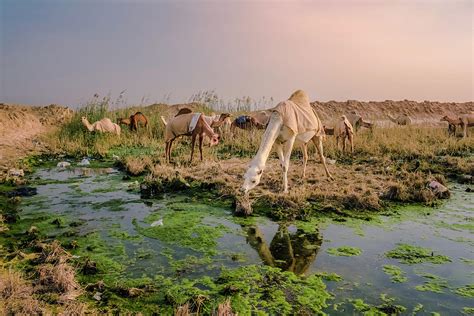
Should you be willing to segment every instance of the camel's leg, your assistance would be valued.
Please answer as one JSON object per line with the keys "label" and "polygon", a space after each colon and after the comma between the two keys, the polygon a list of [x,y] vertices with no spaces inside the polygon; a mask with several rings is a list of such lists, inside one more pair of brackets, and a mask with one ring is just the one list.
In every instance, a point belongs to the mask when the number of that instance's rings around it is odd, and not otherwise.
{"label": "camel's leg", "polygon": [[168,154],[169,146],[169,142],[166,142],[165,151],[165,158],[167,163],[169,163]]}
{"label": "camel's leg", "polygon": [[326,175],[328,178],[333,179],[333,178],[329,171],[327,167],[326,161],[324,156],[323,147],[323,143],[322,136],[317,136],[312,139],[314,144],[318,151],[319,157],[324,167]]}
{"label": "camel's leg", "polygon": [[342,151],[345,152],[346,150],[346,135],[344,135],[342,141]]}
{"label": "camel's leg", "polygon": [[351,147],[351,153],[355,152],[354,151],[354,147],[353,142],[354,138],[353,140],[353,134],[349,134],[348,136],[350,145]]}
{"label": "camel's leg", "polygon": [[302,177],[305,178],[306,176],[306,170],[308,158],[307,144],[303,144],[302,146],[303,156],[303,173]]}
{"label": "camel's leg", "polygon": [[197,137],[196,133],[194,133],[192,134],[191,147],[191,152],[190,163],[191,163],[193,159],[194,150],[196,138],[196,135]]}
{"label": "camel's leg", "polygon": [[292,150],[295,140],[295,135],[294,135],[286,141],[283,145],[283,156],[284,160],[283,177],[283,188],[284,193],[288,193],[288,172],[291,154]]}
{"label": "camel's leg", "polygon": [[203,140],[203,136],[201,133],[199,136],[199,144],[200,158],[201,162],[203,159],[202,148]]}
{"label": "camel's leg", "polygon": [[168,144],[168,149],[167,156],[168,162],[171,162],[171,152],[172,144],[175,139],[176,138],[174,138],[170,140]]}
{"label": "camel's leg", "polygon": [[277,141],[274,143],[274,147],[279,159],[280,165],[283,170],[284,167],[284,161],[283,148],[282,144]]}
{"label": "camel's leg", "polygon": [[463,132],[463,138],[466,138],[467,136],[467,132],[468,122],[462,122]]}

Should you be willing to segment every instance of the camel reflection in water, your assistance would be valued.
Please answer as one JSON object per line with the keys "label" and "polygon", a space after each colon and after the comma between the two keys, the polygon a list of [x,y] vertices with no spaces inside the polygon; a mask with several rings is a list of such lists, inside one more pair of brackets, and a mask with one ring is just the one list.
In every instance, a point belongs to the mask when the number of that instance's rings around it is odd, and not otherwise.
{"label": "camel reflection in water", "polygon": [[286,224],[279,224],[279,227],[268,247],[262,232],[257,225],[243,226],[247,234],[247,241],[257,252],[262,260],[265,264],[273,267],[277,267],[283,270],[293,272],[299,275],[304,274],[315,260],[322,243],[322,237],[318,231],[311,233],[307,233],[299,229],[294,233],[290,233]]}

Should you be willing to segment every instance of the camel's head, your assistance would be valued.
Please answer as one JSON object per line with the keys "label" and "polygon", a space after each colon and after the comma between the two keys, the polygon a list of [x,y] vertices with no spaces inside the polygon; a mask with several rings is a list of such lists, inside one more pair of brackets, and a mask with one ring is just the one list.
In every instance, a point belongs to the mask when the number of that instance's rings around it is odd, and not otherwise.
{"label": "camel's head", "polygon": [[241,191],[246,194],[251,190],[257,186],[259,184],[261,176],[263,172],[263,169],[257,166],[250,166],[244,175],[244,182],[241,188]]}
{"label": "camel's head", "polygon": [[220,139],[220,135],[218,134],[213,134],[210,138],[210,145],[213,146],[218,145]]}
{"label": "camel's head", "polygon": [[81,120],[83,123],[88,122],[87,118],[84,116],[83,117],[82,115]]}

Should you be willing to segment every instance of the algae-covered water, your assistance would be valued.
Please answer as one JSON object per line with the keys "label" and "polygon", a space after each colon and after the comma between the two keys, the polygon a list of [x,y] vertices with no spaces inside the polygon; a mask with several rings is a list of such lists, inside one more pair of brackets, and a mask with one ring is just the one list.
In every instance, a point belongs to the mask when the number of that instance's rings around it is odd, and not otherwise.
{"label": "algae-covered water", "polygon": [[[474,307],[472,296],[474,249],[474,194],[465,192],[465,186],[453,185],[451,199],[438,208],[408,207],[401,208],[387,216],[378,216],[367,220],[316,218],[306,222],[278,223],[262,217],[244,219],[232,217],[230,204],[204,192],[199,197],[180,194],[169,194],[156,199],[141,199],[138,182],[134,180],[123,180],[123,174],[113,169],[100,169],[74,168],[70,169],[47,168],[38,170],[32,177],[38,195],[23,198],[21,218],[14,229],[25,230],[34,224],[43,235],[59,238],[77,258],[86,257],[103,265],[110,271],[104,278],[118,276],[122,278],[153,277],[158,274],[192,279],[204,276],[216,277],[223,268],[232,268],[254,264],[266,264],[299,274],[309,275],[317,273],[325,276],[328,289],[334,296],[326,310],[329,314],[352,314],[355,310],[366,311],[365,303],[380,305],[395,298],[394,304],[406,306],[405,315],[418,310],[421,315],[435,312],[452,315],[470,311],[466,307]],[[420,262],[409,262],[403,259],[407,251]],[[417,250],[427,250],[428,256],[420,255]],[[396,249],[391,259],[386,255]]]}

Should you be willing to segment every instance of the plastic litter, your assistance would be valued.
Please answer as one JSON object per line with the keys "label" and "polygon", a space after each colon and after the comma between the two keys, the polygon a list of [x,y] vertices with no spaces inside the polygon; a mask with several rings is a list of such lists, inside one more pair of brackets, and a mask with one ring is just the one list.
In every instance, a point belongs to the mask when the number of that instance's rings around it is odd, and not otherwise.
{"label": "plastic litter", "polygon": [[58,168],[66,168],[71,166],[72,165],[68,162],[64,161],[60,162],[57,165]]}
{"label": "plastic litter", "polygon": [[86,158],[85,158],[80,162],[79,161],[78,165],[83,166],[90,165],[90,161]]}
{"label": "plastic litter", "polygon": [[163,226],[163,219],[161,219],[152,223],[151,224],[150,226],[153,227],[159,226]]}
{"label": "plastic litter", "polygon": [[98,292],[96,292],[93,297],[95,300],[100,301],[101,299],[101,297],[102,293]]}
{"label": "plastic litter", "polygon": [[21,169],[13,169],[15,168],[8,170],[8,176],[13,177],[23,177],[24,175],[24,171]]}

